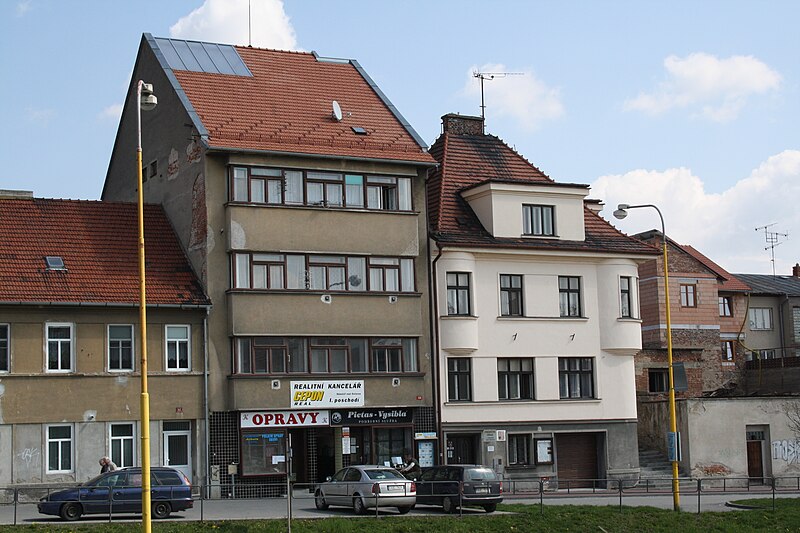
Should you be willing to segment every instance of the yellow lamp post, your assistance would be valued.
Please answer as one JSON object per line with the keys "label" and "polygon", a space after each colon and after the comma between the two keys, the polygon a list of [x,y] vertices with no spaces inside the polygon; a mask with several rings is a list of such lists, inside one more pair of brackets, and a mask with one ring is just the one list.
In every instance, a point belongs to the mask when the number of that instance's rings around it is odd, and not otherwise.
{"label": "yellow lamp post", "polygon": [[619,204],[617,210],[612,214],[620,220],[625,218],[629,209],[649,207],[655,209],[660,218],[662,230],[663,254],[663,269],[666,312],[666,329],[669,390],[669,418],[671,447],[673,448],[671,455],[673,506],[675,511],[680,511],[679,472],[678,462],[680,454],[680,440],[677,430],[676,407],[673,367],[673,356],[670,308],[667,243],[663,215],[656,205],[649,204],[635,205]]}
{"label": "yellow lamp post", "polygon": [[141,446],[142,468],[142,530],[146,533],[151,533],[151,492],[150,459],[149,408],[149,399],[147,377],[146,297],[145,278],[145,262],[143,196],[142,158],[141,135],[141,110],[151,110],[157,105],[157,99],[153,92],[152,85],[139,80],[137,84],[137,178],[138,200],[138,248],[140,295],[139,310],[140,314],[141,392]]}

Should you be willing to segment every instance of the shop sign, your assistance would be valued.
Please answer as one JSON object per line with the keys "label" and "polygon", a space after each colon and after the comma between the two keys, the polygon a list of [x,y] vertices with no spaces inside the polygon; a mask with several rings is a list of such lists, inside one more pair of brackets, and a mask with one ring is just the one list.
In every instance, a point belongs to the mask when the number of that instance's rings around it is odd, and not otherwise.
{"label": "shop sign", "polygon": [[329,426],[329,411],[307,410],[305,411],[266,411],[244,412],[240,412],[240,428],[281,427],[322,426]]}
{"label": "shop sign", "polygon": [[436,432],[416,432],[414,435],[414,439],[417,440],[427,440],[436,439],[438,438]]}
{"label": "shop sign", "polygon": [[374,408],[372,409],[358,409],[336,410],[331,410],[331,425],[362,425],[385,424],[409,424],[413,422],[413,411],[409,408]]}
{"label": "shop sign", "polygon": [[338,381],[291,381],[291,407],[295,409],[300,408],[318,408],[347,407],[351,406],[359,407],[364,405],[364,380],[340,380]]}

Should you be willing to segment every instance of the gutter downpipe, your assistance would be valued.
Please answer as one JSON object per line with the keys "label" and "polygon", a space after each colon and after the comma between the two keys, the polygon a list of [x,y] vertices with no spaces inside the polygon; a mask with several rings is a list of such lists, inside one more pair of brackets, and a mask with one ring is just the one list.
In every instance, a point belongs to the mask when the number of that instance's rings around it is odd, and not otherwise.
{"label": "gutter downpipe", "polygon": [[203,404],[205,423],[204,436],[205,487],[206,493],[204,497],[208,498],[210,495],[210,448],[209,444],[210,440],[209,415],[208,385],[209,377],[208,366],[209,356],[208,341],[209,337],[208,332],[208,315],[210,312],[210,308],[206,308],[206,315],[203,320],[204,340],[204,379]]}
{"label": "gutter downpipe", "polygon": [[431,289],[431,329],[433,337],[434,362],[433,369],[436,408],[435,409],[437,434],[439,442],[439,464],[444,464],[445,452],[446,445],[443,435],[441,410],[440,361],[440,353],[438,311],[438,279],[436,273],[436,264],[442,255],[443,251],[436,241],[431,238],[431,242],[435,243],[437,247],[437,254],[434,260],[430,263],[430,243],[428,247],[428,255],[431,271],[429,274]]}

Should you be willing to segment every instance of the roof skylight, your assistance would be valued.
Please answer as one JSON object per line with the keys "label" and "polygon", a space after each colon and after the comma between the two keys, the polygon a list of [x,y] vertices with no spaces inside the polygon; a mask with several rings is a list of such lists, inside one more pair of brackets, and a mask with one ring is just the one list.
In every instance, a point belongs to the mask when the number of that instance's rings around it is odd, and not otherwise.
{"label": "roof skylight", "polygon": [[46,265],[48,270],[66,270],[66,268],[63,259],[59,256],[46,256],[45,259]]}

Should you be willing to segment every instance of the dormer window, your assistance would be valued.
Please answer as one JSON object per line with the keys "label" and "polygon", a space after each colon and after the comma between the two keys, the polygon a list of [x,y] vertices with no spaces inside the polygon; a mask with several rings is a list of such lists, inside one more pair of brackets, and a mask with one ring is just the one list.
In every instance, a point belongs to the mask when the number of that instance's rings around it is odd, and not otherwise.
{"label": "dormer window", "polygon": [[523,231],[524,235],[541,236],[555,236],[554,225],[554,207],[549,205],[535,205],[523,204]]}
{"label": "dormer window", "polygon": [[65,265],[63,259],[59,256],[46,256],[45,259],[47,270],[66,270]]}

